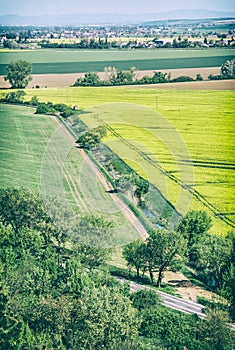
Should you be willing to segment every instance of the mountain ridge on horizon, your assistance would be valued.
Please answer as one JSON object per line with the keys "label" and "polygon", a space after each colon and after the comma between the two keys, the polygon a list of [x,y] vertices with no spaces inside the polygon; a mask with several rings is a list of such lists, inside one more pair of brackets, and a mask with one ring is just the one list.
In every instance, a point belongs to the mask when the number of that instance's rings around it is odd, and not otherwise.
{"label": "mountain ridge on horizon", "polygon": [[192,19],[227,18],[235,17],[235,12],[218,11],[214,11],[203,9],[192,10],[184,9],[179,10],[173,10],[164,12],[154,13],[130,14],[120,14],[108,13],[104,14],[90,13],[74,13],[62,15],[52,15],[30,16],[24,16],[13,14],[0,15],[0,25],[71,25],[94,24],[127,24],[161,20],[182,19]]}

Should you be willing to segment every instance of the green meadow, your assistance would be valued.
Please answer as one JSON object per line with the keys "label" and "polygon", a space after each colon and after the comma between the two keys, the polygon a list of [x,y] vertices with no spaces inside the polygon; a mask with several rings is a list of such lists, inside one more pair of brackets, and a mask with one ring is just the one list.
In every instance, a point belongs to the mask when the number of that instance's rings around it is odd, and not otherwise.
{"label": "green meadow", "polygon": [[217,48],[219,49],[183,49],[125,50],[65,50],[61,49],[22,51],[1,51],[0,60],[0,75],[6,74],[6,67],[11,61],[20,60],[26,60],[32,63],[33,70],[33,74],[51,74],[74,73],[93,71],[103,71],[106,66],[114,66],[120,69],[129,69],[134,66],[139,70],[179,69],[184,68],[216,67],[221,65],[227,60],[233,59],[235,55],[235,49]]}
{"label": "green meadow", "polygon": [[152,89],[118,88],[70,88],[61,89],[27,90],[27,100],[36,94],[41,101],[64,102],[85,109],[86,113],[81,115],[82,120],[91,127],[103,122],[109,126],[109,134],[104,141],[122,158],[141,175],[147,178],[160,189],[163,193],[182,213],[186,208],[182,198],[186,198],[186,202],[191,201],[190,209],[205,210],[214,217],[214,231],[223,232],[230,230],[234,227],[234,150],[233,140],[234,126],[234,106],[235,98],[233,91],[162,90]]}
{"label": "green meadow", "polygon": [[23,187],[41,192],[47,196],[57,196],[65,205],[74,209],[81,216],[89,214],[103,216],[114,223],[114,244],[123,244],[140,237],[135,229],[129,222],[116,203],[106,191],[95,175],[74,146],[74,144],[71,140],[58,126],[54,119],[49,116],[34,115],[34,109],[25,107],[18,106],[0,105],[0,120],[1,130],[0,153],[0,166],[1,172],[0,183],[0,187]]}

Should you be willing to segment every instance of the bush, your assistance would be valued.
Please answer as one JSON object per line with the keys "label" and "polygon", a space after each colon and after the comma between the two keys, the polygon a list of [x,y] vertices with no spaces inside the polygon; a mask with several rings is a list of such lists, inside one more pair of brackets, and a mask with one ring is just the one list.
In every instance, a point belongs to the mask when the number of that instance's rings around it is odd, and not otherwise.
{"label": "bush", "polygon": [[38,106],[39,105],[39,101],[37,96],[35,95],[31,98],[30,103],[30,105],[34,106]]}
{"label": "bush", "polygon": [[51,112],[51,108],[46,104],[44,103],[39,103],[39,104],[35,113],[36,114],[47,114]]}
{"label": "bush", "polygon": [[209,80],[221,80],[226,79],[221,75],[214,75],[210,74],[208,77]]}
{"label": "bush", "polygon": [[23,103],[23,98],[26,94],[25,92],[21,90],[18,90],[14,92],[7,93],[4,99],[3,100],[4,102],[13,103]]}
{"label": "bush", "polygon": [[188,82],[193,81],[195,80],[191,77],[187,76],[179,76],[179,77],[172,79],[171,82]]}
{"label": "bush", "polygon": [[156,291],[144,289],[136,292],[131,295],[131,299],[134,307],[138,309],[139,310],[145,309],[152,308],[156,306],[160,303],[160,298]]}
{"label": "bush", "polygon": [[198,81],[202,81],[203,79],[202,75],[201,74],[197,74],[196,77],[197,82]]}

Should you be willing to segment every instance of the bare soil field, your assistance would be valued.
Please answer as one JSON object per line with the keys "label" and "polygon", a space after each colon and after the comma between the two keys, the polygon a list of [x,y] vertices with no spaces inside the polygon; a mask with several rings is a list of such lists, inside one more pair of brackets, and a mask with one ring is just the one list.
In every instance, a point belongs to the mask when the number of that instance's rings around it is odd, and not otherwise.
{"label": "bare soil field", "polygon": [[[83,77],[85,73],[74,73],[70,74],[44,74],[32,75],[32,80],[28,86],[29,90],[38,86],[41,88],[64,88],[73,85],[77,78]],[[235,90],[235,84],[233,80],[229,81],[204,81],[181,83],[168,84],[144,85],[136,85],[131,87],[141,88],[145,87],[150,88],[156,88],[183,89],[196,89],[229,90]],[[212,67],[210,68],[197,68],[175,69],[165,70],[161,72],[171,73],[171,78],[174,78],[183,75],[189,76],[195,78],[198,73],[202,75],[204,79],[207,79],[208,75],[212,74],[215,75],[219,74],[220,68],[218,67]],[[144,71],[136,71],[136,78],[140,79],[144,76],[152,76],[154,72],[153,70],[148,70]],[[9,88],[10,86],[9,82],[4,81],[4,77],[0,75],[0,88]],[[105,72],[100,72],[99,75],[101,79],[107,79]]]}

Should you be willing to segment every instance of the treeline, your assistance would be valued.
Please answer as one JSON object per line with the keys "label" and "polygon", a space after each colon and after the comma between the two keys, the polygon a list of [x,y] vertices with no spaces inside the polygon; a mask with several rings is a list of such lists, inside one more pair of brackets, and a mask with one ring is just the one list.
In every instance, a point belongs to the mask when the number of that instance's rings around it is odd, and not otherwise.
{"label": "treeline", "polygon": [[104,247],[102,243],[109,242],[109,237],[112,233],[112,223],[101,217],[78,217],[66,210],[57,198],[43,200],[37,193],[22,189],[7,188],[0,191],[0,347],[4,350],[19,349],[32,349],[89,350],[93,349],[124,350],[234,350],[234,331],[230,330],[228,314],[215,309],[208,312],[206,320],[201,320],[195,315],[188,315],[167,308],[162,305],[155,291],[144,290],[131,294],[128,285],[122,285],[110,275],[106,261],[110,253],[110,248]]}
{"label": "treeline", "polygon": [[[234,41],[233,38],[227,42],[223,41],[226,37],[217,39],[219,40],[208,40],[204,37],[204,41],[199,40],[195,41],[191,41],[186,38],[178,37],[179,38],[174,38],[172,42],[163,40],[156,38],[150,40],[145,38],[142,39],[142,41],[130,40],[123,42],[119,40],[108,40],[107,38],[103,39],[99,37],[98,39],[90,38],[81,38],[80,41],[71,43],[61,42],[52,42],[49,40],[42,40],[40,43],[40,47],[45,48],[68,49],[132,49],[155,48],[192,48],[215,47],[229,47],[232,42]],[[8,41],[4,44],[6,48],[13,44]]]}
{"label": "treeline", "polygon": [[[170,83],[179,82],[194,81],[193,77],[185,76],[180,76],[176,78],[172,79],[170,74],[164,73],[158,71],[154,72],[153,77],[145,76],[140,79],[135,79],[135,71],[134,67],[129,70],[123,71],[125,70],[119,70],[114,67],[108,67],[104,69],[107,76],[107,80],[101,80],[97,72],[93,72],[85,73],[84,78],[78,78],[74,84],[73,87],[80,86],[111,86],[128,85],[149,84]],[[203,77],[199,74],[197,74],[196,80],[203,80]]]}
{"label": "treeline", "polygon": [[190,211],[183,219],[175,232],[169,232],[163,229],[159,231],[151,230],[146,241],[139,240],[129,243],[123,250],[123,255],[130,269],[135,268],[137,277],[149,273],[150,279],[153,284],[155,273],[157,276],[157,286],[160,286],[166,270],[179,270],[185,265],[189,266],[197,278],[202,281],[206,288],[219,294],[226,297],[229,301],[230,317],[235,321],[235,235],[231,231],[225,236],[208,233],[212,226],[211,218],[204,211]]}
{"label": "treeline", "polygon": [[23,90],[18,90],[16,91],[10,92],[5,95],[0,101],[0,102],[5,103],[16,104],[20,104],[28,106],[36,107],[35,115],[36,114],[44,114],[59,115],[63,117],[63,118],[67,118],[74,114],[79,112],[76,106],[72,108],[65,104],[60,103],[58,104],[54,104],[51,102],[43,103],[39,102],[38,98],[35,94],[30,101],[24,101],[24,96],[25,98],[26,94]]}
{"label": "treeline", "polygon": [[[200,73],[197,74],[195,79],[189,76],[180,76],[172,79],[170,74],[164,73],[159,71],[155,71],[152,77],[148,76],[145,76],[138,80],[135,76],[135,68],[131,68],[130,70],[120,70],[114,67],[106,67],[104,71],[107,77],[106,80],[101,80],[100,76],[95,72],[91,72],[85,73],[85,77],[77,79],[73,86],[112,86],[127,85],[150,84],[172,83],[179,82],[201,81],[204,79]],[[220,75],[209,75],[208,78],[210,80],[214,80],[235,79],[235,59],[226,61],[221,67]]]}

